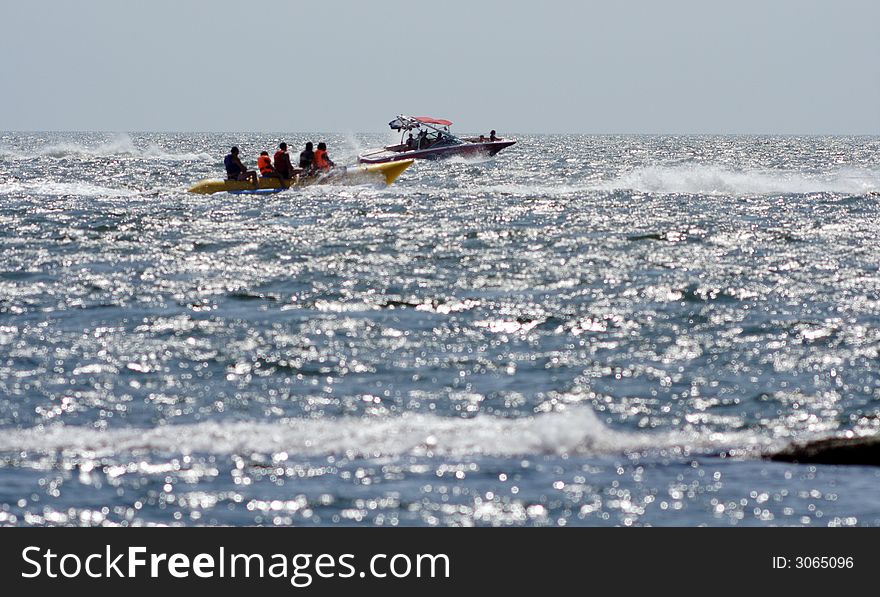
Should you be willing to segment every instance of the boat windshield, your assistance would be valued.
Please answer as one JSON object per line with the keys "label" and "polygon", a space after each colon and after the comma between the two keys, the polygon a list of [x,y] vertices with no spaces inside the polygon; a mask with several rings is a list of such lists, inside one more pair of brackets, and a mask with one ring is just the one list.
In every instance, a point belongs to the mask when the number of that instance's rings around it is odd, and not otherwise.
{"label": "boat windshield", "polygon": [[[426,117],[412,117],[400,115],[389,123],[390,128],[401,131],[401,145],[405,145],[409,149],[423,149],[434,146],[456,145],[462,142],[450,132],[451,121]],[[412,141],[408,141],[408,135],[412,135]]]}
{"label": "boat windshield", "polygon": [[456,144],[456,139],[451,135],[447,133],[442,133],[438,131],[434,136],[428,136],[433,146],[449,145]]}

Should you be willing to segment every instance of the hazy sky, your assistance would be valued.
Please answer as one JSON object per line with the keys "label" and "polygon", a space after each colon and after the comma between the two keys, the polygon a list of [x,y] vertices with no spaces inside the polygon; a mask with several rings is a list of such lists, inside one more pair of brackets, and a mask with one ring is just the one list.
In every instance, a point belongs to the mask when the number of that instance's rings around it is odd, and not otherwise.
{"label": "hazy sky", "polygon": [[458,131],[626,133],[793,133],[880,134],[880,3],[876,0],[739,0],[587,1],[535,0],[351,1],[102,0],[0,0],[0,130],[219,131],[381,131],[397,112],[453,119]]}

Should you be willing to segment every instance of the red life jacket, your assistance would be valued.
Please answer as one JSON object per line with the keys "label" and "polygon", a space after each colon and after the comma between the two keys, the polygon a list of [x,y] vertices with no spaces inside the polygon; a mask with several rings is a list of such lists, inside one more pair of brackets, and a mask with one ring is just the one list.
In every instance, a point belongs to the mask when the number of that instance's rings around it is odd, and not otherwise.
{"label": "red life jacket", "polygon": [[313,164],[315,168],[323,170],[327,170],[331,168],[331,165],[327,158],[327,151],[325,150],[318,149],[314,151]]}
{"label": "red life jacket", "polygon": [[262,155],[258,157],[258,166],[260,171],[262,175],[273,174],[275,170],[273,169],[271,159],[267,156]]}

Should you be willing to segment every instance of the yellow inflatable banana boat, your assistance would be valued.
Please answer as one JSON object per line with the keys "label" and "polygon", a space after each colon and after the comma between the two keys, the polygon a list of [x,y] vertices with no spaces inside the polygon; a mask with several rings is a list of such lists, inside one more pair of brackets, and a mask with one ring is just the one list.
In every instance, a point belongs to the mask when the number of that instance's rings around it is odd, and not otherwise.
{"label": "yellow inflatable banana boat", "polygon": [[262,194],[279,192],[286,189],[307,186],[314,184],[361,184],[384,181],[385,185],[391,185],[414,161],[410,160],[395,162],[353,166],[345,168],[337,168],[326,173],[290,179],[264,178],[259,178],[256,186],[249,181],[237,181],[208,179],[200,181],[187,190],[191,193],[208,194],[223,192],[227,192],[239,194]]}

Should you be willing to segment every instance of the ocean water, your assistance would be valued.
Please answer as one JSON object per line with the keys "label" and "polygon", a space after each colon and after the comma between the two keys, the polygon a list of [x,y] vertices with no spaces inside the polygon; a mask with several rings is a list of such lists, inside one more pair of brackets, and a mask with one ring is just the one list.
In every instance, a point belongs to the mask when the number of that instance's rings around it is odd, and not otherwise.
{"label": "ocean water", "polygon": [[185,194],[190,183],[219,175],[229,145],[238,144],[247,163],[282,140],[297,148],[307,140],[327,140],[335,161],[350,164],[359,149],[386,142],[385,135],[0,133],[0,525],[880,525],[880,467],[780,464],[761,457],[798,440],[880,433],[880,242],[880,138],[821,137],[518,136],[519,143],[492,159],[416,163],[392,186],[324,186],[260,197]]}

